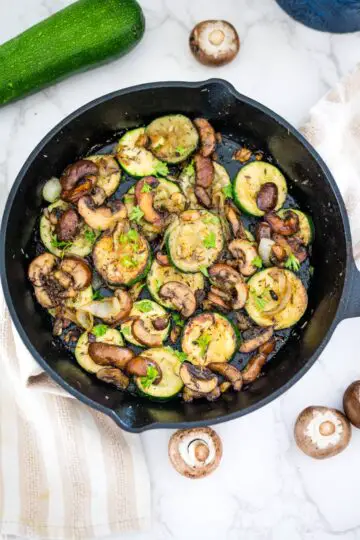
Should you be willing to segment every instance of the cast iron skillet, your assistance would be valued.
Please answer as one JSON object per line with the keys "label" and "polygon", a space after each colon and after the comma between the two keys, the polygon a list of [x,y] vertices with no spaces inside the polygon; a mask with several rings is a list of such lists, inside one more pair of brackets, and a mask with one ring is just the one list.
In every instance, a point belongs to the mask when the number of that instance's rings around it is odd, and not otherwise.
{"label": "cast iron skillet", "polygon": [[[115,92],[100,98],[84,106],[69,116],[53,129],[34,150],[19,173],[9,196],[4,213],[1,232],[1,275],[6,301],[16,327],[28,349],[37,361],[65,390],[85,403],[107,414],[124,429],[133,432],[156,428],[176,428],[218,423],[250,413],[278,397],[302,377],[315,361],[329,340],[336,326],[342,319],[360,314],[360,275],[357,271],[352,257],[350,229],[343,201],[332,176],[321,158],[299,133],[278,115],[256,102],[239,94],[228,82],[213,79],[208,81],[195,83],[176,82],[147,84]],[[40,211],[42,186],[49,177],[59,175],[67,165],[86,153],[93,145],[113,140],[114,132],[146,124],[157,116],[176,112],[183,113],[191,117],[206,116],[219,132],[239,142],[244,138],[255,147],[270,153],[288,178],[290,190],[304,210],[312,214],[316,232],[312,261],[315,271],[309,291],[309,306],[304,318],[297,326],[286,344],[266,367],[265,374],[243,392],[226,394],[214,403],[202,402],[187,405],[177,400],[161,404],[139,399],[111,388],[84,373],[65,350],[54,346],[50,327],[43,310],[34,300],[26,275],[29,261],[24,254]]]}

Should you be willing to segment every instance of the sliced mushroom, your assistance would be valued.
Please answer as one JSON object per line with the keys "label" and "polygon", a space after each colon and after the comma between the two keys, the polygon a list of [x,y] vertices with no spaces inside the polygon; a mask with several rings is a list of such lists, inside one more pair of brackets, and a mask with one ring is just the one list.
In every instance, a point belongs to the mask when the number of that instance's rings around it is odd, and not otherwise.
{"label": "sliced mushroom", "polygon": [[360,381],[358,380],[350,384],[346,390],[343,397],[343,405],[346,416],[355,427],[360,428]]}
{"label": "sliced mushroom", "polygon": [[283,262],[292,252],[301,264],[306,259],[308,254],[306,248],[299,239],[294,236],[289,236],[285,238],[281,235],[277,233],[273,234],[273,239],[276,243],[277,248],[273,247],[273,254],[278,261]]}
{"label": "sliced mushroom", "polygon": [[210,208],[212,204],[212,202],[211,198],[209,194],[205,188],[199,185],[195,185],[194,192],[198,202],[206,208]]}
{"label": "sliced mushroom", "polygon": [[101,381],[115,385],[118,388],[124,390],[128,387],[129,383],[129,379],[120,369],[109,367],[105,367],[96,372],[96,377]]}
{"label": "sliced mushroom", "polygon": [[275,243],[271,246],[271,250],[270,261],[276,264],[281,263],[282,263],[287,260],[288,256],[288,250],[283,246],[276,243]]}
{"label": "sliced mushroom", "polygon": [[299,219],[298,215],[293,212],[289,211],[285,215],[283,219],[276,214],[271,212],[265,215],[264,219],[271,227],[274,232],[284,236],[289,236],[295,234],[299,229]]}
{"label": "sliced mushroom", "polygon": [[92,229],[104,231],[113,227],[119,221],[126,219],[127,215],[127,211],[125,206],[121,201],[117,200],[110,202],[107,206],[95,207],[93,200],[90,196],[83,196],[78,203],[78,211],[85,221]]}
{"label": "sliced mushroom", "polygon": [[176,309],[180,312],[182,316],[186,318],[191,316],[196,309],[196,299],[194,294],[190,287],[183,283],[173,281],[169,281],[161,287],[158,293],[161,298],[165,300],[169,300]]}
{"label": "sliced mushroom", "polygon": [[155,177],[147,177],[137,182],[135,189],[135,195],[137,203],[140,208],[144,214],[144,219],[148,222],[160,228],[163,224],[163,219],[160,213],[155,210],[154,205],[154,192],[150,191],[143,191],[145,184],[151,187],[156,187],[159,182]]}
{"label": "sliced mushroom", "polygon": [[265,182],[261,187],[257,195],[256,199],[256,203],[259,209],[264,212],[270,212],[276,207],[278,199],[278,189],[276,184],[271,182]]}
{"label": "sliced mushroom", "polygon": [[174,325],[171,330],[170,335],[170,340],[174,345],[178,339],[181,333],[181,327],[177,325]]}
{"label": "sliced mushroom", "polygon": [[256,240],[259,245],[261,240],[261,239],[265,238],[266,239],[271,239],[272,231],[272,230],[269,224],[265,222],[261,222],[257,224],[255,232]]}
{"label": "sliced mushroom", "polygon": [[246,233],[245,229],[238,212],[231,201],[226,201],[224,209],[225,215],[230,224],[234,237],[237,238],[247,239]]}
{"label": "sliced mushroom", "polygon": [[36,299],[41,306],[47,309],[53,308],[59,305],[63,300],[60,296],[51,294],[51,290],[43,286],[39,287],[34,287],[34,291]]}
{"label": "sliced mushroom", "polygon": [[226,291],[235,291],[235,298],[233,301],[233,310],[242,309],[246,302],[248,295],[248,287],[238,272],[227,264],[218,263],[209,268],[209,276],[214,283],[220,288],[224,289]]}
{"label": "sliced mushroom", "polygon": [[214,390],[206,394],[206,396],[205,396],[208,401],[216,401],[221,395],[221,391],[219,386],[217,386]]}
{"label": "sliced mushroom", "polygon": [[81,290],[87,287],[91,284],[92,278],[92,273],[91,269],[85,260],[75,256],[64,257],[59,267],[59,272],[64,273],[71,278],[71,287],[76,290]]}
{"label": "sliced mushroom", "polygon": [[147,329],[143,320],[139,318],[133,321],[131,328],[132,333],[136,340],[145,345],[149,347],[154,347],[161,346],[162,342],[162,336],[155,334],[151,329]]}
{"label": "sliced mushroom", "polygon": [[152,384],[157,384],[161,381],[162,377],[162,372],[160,366],[155,362],[143,356],[136,356],[130,360],[126,366],[126,372],[135,376],[142,377],[146,377],[148,372],[148,368],[152,367],[156,369],[158,375]]}
{"label": "sliced mushroom", "polygon": [[295,440],[297,445],[304,453],[313,458],[318,459],[325,459],[336,455],[343,451],[349,444],[351,437],[351,425],[345,416],[339,411],[335,409],[321,406],[311,406],[303,410],[299,415],[296,421],[294,431]]}
{"label": "sliced mushroom", "polygon": [[63,190],[69,191],[74,188],[79,181],[89,175],[98,175],[98,169],[97,165],[93,161],[82,159],[68,166],[64,171],[60,178],[60,182]]}
{"label": "sliced mushroom", "polygon": [[181,366],[179,374],[181,378],[185,385],[192,390],[205,394],[212,392],[216,387],[218,383],[218,378],[209,369],[205,368],[201,368],[185,361]]}
{"label": "sliced mushroom", "polygon": [[198,130],[200,138],[200,146],[199,153],[204,157],[209,157],[215,150],[216,144],[216,140],[215,131],[209,122],[209,121],[204,118],[196,118],[193,122]]}
{"label": "sliced mushroom", "polygon": [[231,310],[231,304],[226,302],[220,295],[214,293],[214,292],[210,291],[207,296],[204,302],[205,305],[204,308],[209,309],[211,305],[211,307],[216,307],[216,308],[221,310],[227,312]]}
{"label": "sliced mushroom", "polygon": [[244,384],[248,384],[256,380],[260,374],[261,370],[264,365],[268,356],[263,353],[258,353],[249,359],[248,363],[242,372],[242,378]]}
{"label": "sliced mushroom", "polygon": [[158,263],[162,266],[170,266],[170,264],[169,259],[167,255],[159,251],[158,251],[155,256]]}
{"label": "sliced mushroom", "polygon": [[225,393],[226,392],[231,388],[232,388],[232,384],[228,381],[223,381],[219,386],[219,387],[221,394]]}
{"label": "sliced mushroom", "polygon": [[222,20],[206,20],[197,24],[193,29],[190,35],[189,45],[193,54],[198,61],[203,64],[213,66],[219,66],[224,65],[232,61],[238,53],[240,46],[239,37],[236,30],[229,22]]}
{"label": "sliced mushroom", "polygon": [[249,330],[253,325],[251,321],[245,314],[237,312],[236,314],[237,324],[239,330],[244,331]]}
{"label": "sliced mushroom", "polygon": [[213,163],[211,159],[207,157],[204,157],[197,153],[194,158],[196,185],[206,189],[212,185],[215,173]]}
{"label": "sliced mushroom", "polygon": [[69,208],[63,212],[61,216],[58,220],[56,224],[55,231],[58,240],[62,242],[67,242],[73,240],[78,233],[79,229],[80,222],[80,218],[77,212],[73,208]]}
{"label": "sliced mushroom", "polygon": [[90,176],[85,179],[80,181],[74,188],[69,191],[65,191],[63,190],[61,195],[64,200],[73,204],[75,204],[83,197],[90,194],[96,181],[96,176]]}
{"label": "sliced mushroom", "polygon": [[260,346],[258,350],[259,353],[262,353],[268,356],[269,355],[274,351],[276,345],[276,341],[274,337],[273,336],[270,340]]}
{"label": "sliced mushroom", "polygon": [[115,367],[120,369],[124,369],[129,361],[135,356],[133,352],[128,348],[123,347],[107,343],[99,342],[94,342],[89,344],[88,351],[89,355],[96,364]]}
{"label": "sliced mushroom", "polygon": [[248,353],[252,352],[267,342],[272,338],[274,332],[273,327],[269,327],[265,328],[256,327],[252,329],[247,331],[243,335],[243,340],[238,350],[243,353]]}
{"label": "sliced mushroom", "polygon": [[213,362],[208,365],[208,368],[212,371],[221,375],[231,383],[235,391],[240,391],[243,384],[241,371],[231,364],[218,362]]}
{"label": "sliced mushroom", "polygon": [[35,287],[39,287],[44,284],[48,275],[54,270],[57,265],[58,261],[57,257],[49,253],[43,253],[34,259],[29,266],[28,273],[29,279]]}
{"label": "sliced mushroom", "polygon": [[257,250],[253,244],[247,240],[236,239],[229,243],[228,248],[233,257],[237,259],[238,263],[239,269],[242,275],[248,277],[252,275],[257,271],[257,267],[253,263],[254,259],[258,256]]}
{"label": "sliced mushroom", "polygon": [[168,325],[170,316],[167,314],[168,315],[156,317],[152,322],[154,329],[160,331],[165,329]]}
{"label": "sliced mushroom", "polygon": [[205,394],[192,390],[191,390],[187,387],[185,385],[182,393],[182,397],[185,402],[188,403],[192,402],[195,399],[199,399],[204,398],[207,396]]}

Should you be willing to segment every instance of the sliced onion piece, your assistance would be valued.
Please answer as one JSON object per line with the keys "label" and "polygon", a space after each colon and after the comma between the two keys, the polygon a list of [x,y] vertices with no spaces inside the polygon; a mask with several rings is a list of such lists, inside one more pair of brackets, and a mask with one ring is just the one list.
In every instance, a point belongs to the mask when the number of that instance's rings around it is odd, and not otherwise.
{"label": "sliced onion piece", "polygon": [[42,191],[43,198],[47,201],[51,203],[53,203],[60,198],[61,190],[61,185],[59,179],[55,177],[51,177],[45,184]]}
{"label": "sliced onion piece", "polygon": [[265,266],[269,267],[271,264],[270,258],[271,254],[271,250],[274,244],[276,243],[271,239],[265,238],[261,238],[258,249],[258,252]]}
{"label": "sliced onion piece", "polygon": [[264,312],[267,316],[271,316],[283,310],[286,306],[290,300],[291,296],[291,285],[284,271],[275,268],[271,270],[271,276],[275,283],[277,282],[276,292],[278,299],[276,305],[272,308],[268,309],[264,308]]}
{"label": "sliced onion piece", "polygon": [[81,306],[80,310],[85,312],[90,313],[95,317],[99,318],[110,324],[117,321],[119,316],[123,310],[121,305],[117,297],[113,296],[101,300],[93,301],[83,306]]}
{"label": "sliced onion piece", "polygon": [[76,311],[76,320],[77,324],[89,332],[93,328],[94,324],[94,319],[92,314],[88,312],[83,311],[80,309]]}

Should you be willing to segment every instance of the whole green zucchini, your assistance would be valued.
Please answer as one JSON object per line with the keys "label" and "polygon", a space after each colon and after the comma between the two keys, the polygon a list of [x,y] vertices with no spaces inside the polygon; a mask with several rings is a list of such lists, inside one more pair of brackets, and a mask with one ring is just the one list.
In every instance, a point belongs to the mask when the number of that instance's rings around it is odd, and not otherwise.
{"label": "whole green zucchini", "polygon": [[144,32],[145,24],[141,8],[135,0],[79,0],[53,15],[0,46],[0,105],[31,92],[36,91],[76,71],[84,69],[109,59],[114,56],[124,54],[139,42]]}

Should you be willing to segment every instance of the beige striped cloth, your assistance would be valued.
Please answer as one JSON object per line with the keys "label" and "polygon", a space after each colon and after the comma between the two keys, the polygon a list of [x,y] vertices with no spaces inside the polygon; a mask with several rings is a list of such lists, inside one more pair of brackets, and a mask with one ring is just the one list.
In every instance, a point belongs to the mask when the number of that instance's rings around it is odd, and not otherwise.
{"label": "beige striped cloth", "polygon": [[150,518],[150,484],[139,435],[126,434],[108,417],[87,407],[66,394],[43,374],[26,349],[12,325],[1,293],[0,305],[0,536],[10,535],[57,539],[75,539],[99,537],[126,531],[138,531],[149,526]]}

